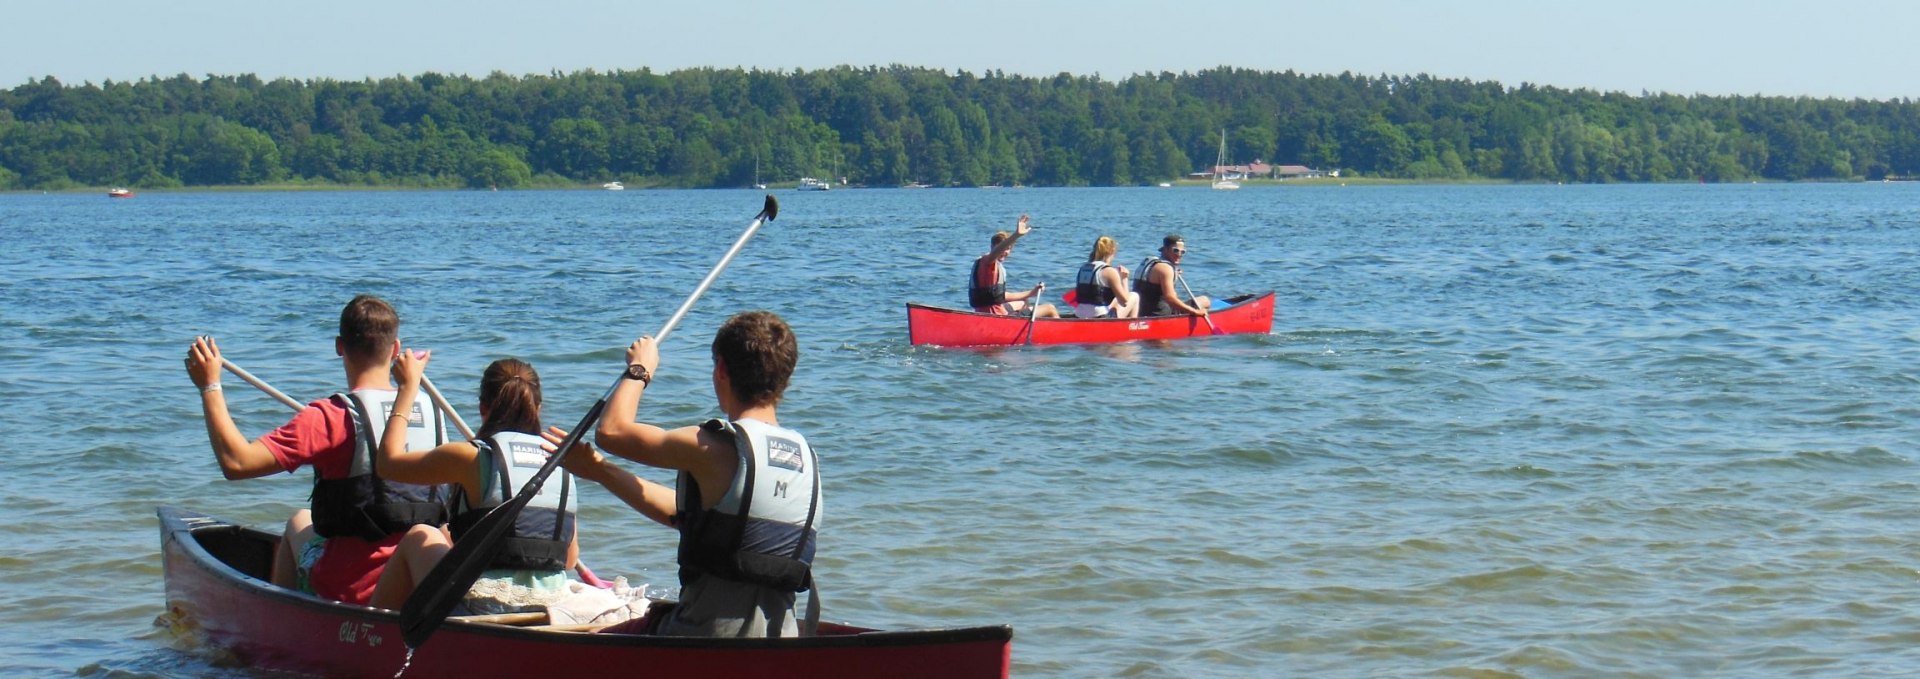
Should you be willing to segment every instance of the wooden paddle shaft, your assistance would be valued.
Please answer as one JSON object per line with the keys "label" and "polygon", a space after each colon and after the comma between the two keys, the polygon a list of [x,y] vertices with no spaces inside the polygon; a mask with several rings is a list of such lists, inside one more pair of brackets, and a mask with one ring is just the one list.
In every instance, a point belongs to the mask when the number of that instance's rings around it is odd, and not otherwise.
{"label": "wooden paddle shaft", "polygon": [[[1176,268],[1176,280],[1186,292],[1191,304],[1196,302],[1197,299],[1184,279],[1180,272]],[[1213,334],[1222,334],[1211,319],[1210,314],[1201,316],[1206,322]],[[1194,306],[1198,307],[1197,302]]]}
{"label": "wooden paddle shaft", "polygon": [[221,358],[222,365],[225,369],[268,394],[297,412],[304,407],[301,403],[261,380],[224,357]]}
{"label": "wooden paddle shaft", "polygon": [[[221,358],[223,368],[289,407],[296,412],[304,408],[303,404],[265,382],[226,358]],[[436,406],[451,418],[460,432],[470,441],[474,438],[472,431],[430,381],[423,376],[423,386]]]}
{"label": "wooden paddle shaft", "polygon": [[473,432],[446,399],[427,377],[422,374],[422,387],[429,396],[435,406],[448,416],[454,423],[462,435],[470,442],[474,440],[475,436]]}

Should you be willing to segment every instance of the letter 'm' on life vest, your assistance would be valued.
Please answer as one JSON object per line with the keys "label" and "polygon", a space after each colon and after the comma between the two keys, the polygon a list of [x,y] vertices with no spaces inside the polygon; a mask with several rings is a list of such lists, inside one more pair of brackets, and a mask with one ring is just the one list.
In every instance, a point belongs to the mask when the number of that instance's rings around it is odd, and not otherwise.
{"label": "letter 'm' on life vest", "polygon": [[730,423],[716,420],[703,425],[704,430],[731,433],[740,464],[727,490],[712,508],[703,507],[699,487],[685,471],[679,475],[677,499],[682,535],[679,556],[683,586],[704,575],[796,592],[807,590],[821,513],[818,457],[798,432],[750,419]]}

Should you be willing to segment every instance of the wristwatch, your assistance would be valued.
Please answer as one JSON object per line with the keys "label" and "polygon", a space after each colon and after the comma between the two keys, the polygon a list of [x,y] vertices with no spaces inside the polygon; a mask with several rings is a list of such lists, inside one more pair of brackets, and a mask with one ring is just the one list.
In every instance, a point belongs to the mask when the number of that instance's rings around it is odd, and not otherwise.
{"label": "wristwatch", "polygon": [[651,376],[650,372],[643,364],[635,363],[627,366],[625,374],[625,379],[636,380],[642,382],[644,386],[650,386]]}

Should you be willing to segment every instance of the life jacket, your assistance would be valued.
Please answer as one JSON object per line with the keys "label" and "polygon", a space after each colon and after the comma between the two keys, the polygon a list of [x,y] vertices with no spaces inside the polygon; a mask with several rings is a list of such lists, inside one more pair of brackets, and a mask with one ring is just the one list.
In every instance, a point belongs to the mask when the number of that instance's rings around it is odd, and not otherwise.
{"label": "life jacket", "polygon": [[[330,397],[345,407],[352,420],[353,456],[347,478],[323,479],[316,470],[310,505],[315,532],[324,537],[354,536],[374,543],[419,524],[439,526],[447,521],[450,492],[446,486],[411,484],[387,481],[379,476],[376,465],[380,433],[373,429],[374,422],[384,427],[393,407],[395,391],[362,389]],[[447,441],[446,424],[439,410],[416,401],[407,419],[407,445],[410,450],[426,450]]]}
{"label": "life jacket", "polygon": [[1108,281],[1101,276],[1101,271],[1111,266],[1105,261],[1093,260],[1083,264],[1076,276],[1076,304],[1088,304],[1096,306],[1109,306],[1117,295]]}
{"label": "life jacket", "polygon": [[[977,259],[972,268],[968,282],[969,304],[975,311],[984,313],[1006,303],[1006,272],[990,254]],[[989,268],[992,272],[992,280],[986,280]]]}
{"label": "life jacket", "polygon": [[1171,267],[1172,263],[1157,256],[1149,256],[1143,262],[1133,282],[1133,289],[1139,295],[1140,317],[1173,315],[1173,310],[1163,297],[1162,285],[1152,280],[1153,265],[1164,263]]}
{"label": "life jacket", "polygon": [[739,462],[731,484],[714,507],[704,509],[699,486],[687,472],[680,473],[677,482],[678,525],[682,533],[678,556],[682,587],[706,575],[792,592],[806,591],[810,586],[821,500],[817,457],[799,432],[749,419],[729,423],[715,418],[701,425],[707,431],[732,435]]}
{"label": "life jacket", "polygon": [[[568,550],[575,534],[577,501],[572,492],[571,474],[559,469],[559,484],[549,479],[518,514],[504,545],[490,563],[491,568],[557,571],[566,569]],[[464,494],[456,495],[454,515],[449,527],[456,542],[491,510],[514,497],[547,461],[541,437],[519,432],[503,431],[475,441],[483,467],[492,471],[476,504],[469,506]]]}

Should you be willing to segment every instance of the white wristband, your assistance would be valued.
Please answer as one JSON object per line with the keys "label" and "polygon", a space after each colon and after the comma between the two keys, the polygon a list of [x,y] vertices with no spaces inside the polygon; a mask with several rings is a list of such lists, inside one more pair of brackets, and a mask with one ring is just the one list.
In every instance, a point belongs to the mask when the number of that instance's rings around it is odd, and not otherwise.
{"label": "white wristband", "polygon": [[214,382],[200,388],[201,393],[205,394],[223,390],[221,383]]}

